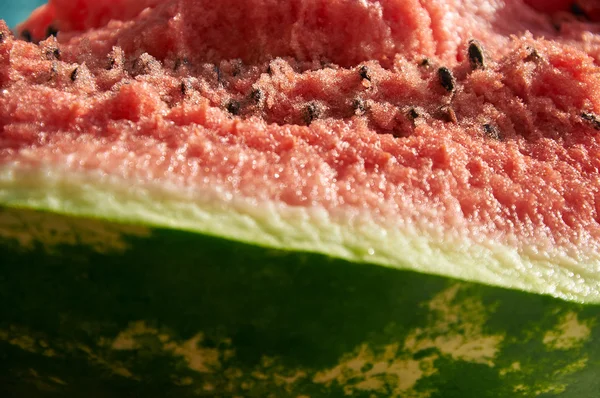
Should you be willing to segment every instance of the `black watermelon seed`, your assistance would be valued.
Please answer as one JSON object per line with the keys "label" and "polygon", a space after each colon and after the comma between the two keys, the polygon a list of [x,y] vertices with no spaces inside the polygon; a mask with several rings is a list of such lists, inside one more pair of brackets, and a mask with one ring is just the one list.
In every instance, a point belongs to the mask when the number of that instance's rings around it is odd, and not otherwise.
{"label": "black watermelon seed", "polygon": [[47,27],[46,33],[46,37],[48,37],[52,36],[56,37],[58,33],[58,30],[54,27],[51,25]]}
{"label": "black watermelon seed", "polygon": [[408,117],[412,120],[413,120],[417,119],[420,115],[416,109],[414,108],[410,108],[407,114]]}
{"label": "black watermelon seed", "polygon": [[304,117],[307,124],[311,124],[312,121],[319,118],[321,114],[320,110],[316,104],[314,103],[310,103],[306,106],[305,110],[305,114]]}
{"label": "black watermelon seed", "polygon": [[541,58],[541,57],[536,48],[528,46],[526,47],[528,54],[525,59],[526,62],[534,61],[535,62],[539,61]]}
{"label": "black watermelon seed", "polygon": [[190,81],[188,80],[183,80],[181,83],[180,88],[181,94],[184,95],[185,95],[193,90],[193,87]]}
{"label": "black watermelon seed", "polygon": [[243,62],[240,60],[236,60],[238,61],[234,63],[232,69],[232,76],[235,76],[233,77],[240,75],[242,72]]}
{"label": "black watermelon seed", "polygon": [[455,88],[456,82],[455,84],[455,79],[452,73],[448,68],[444,67],[440,67],[438,70],[438,74],[440,81],[441,84],[444,89],[449,92],[453,92]]}
{"label": "black watermelon seed", "polygon": [[4,32],[0,32],[0,44],[4,42],[5,37]]}
{"label": "black watermelon seed", "polygon": [[51,80],[55,79],[58,74],[58,63],[55,61],[53,61],[50,68],[50,75],[48,81],[53,81]]}
{"label": "black watermelon seed", "polygon": [[562,23],[558,22],[553,22],[552,25],[556,32],[560,32],[562,29]]}
{"label": "black watermelon seed", "polygon": [[489,138],[496,140],[501,140],[502,138],[501,134],[498,128],[491,124],[487,124],[487,123],[483,125],[483,129],[486,136]]}
{"label": "black watermelon seed", "polygon": [[362,79],[367,79],[365,80],[371,81],[371,76],[370,76],[368,67],[365,65],[361,65],[359,68],[359,74]]}
{"label": "black watermelon seed", "polygon": [[472,70],[481,69],[485,69],[485,62],[484,53],[483,49],[481,45],[478,41],[473,39],[469,41],[468,54],[470,64]]}
{"label": "black watermelon seed", "polygon": [[183,57],[185,58],[177,58],[175,61],[175,63],[173,68],[176,72],[181,66],[185,66],[189,65],[189,61],[187,57]]}
{"label": "black watermelon seed", "polygon": [[367,105],[365,101],[361,98],[357,98],[353,100],[352,105],[355,115],[362,115],[366,112],[367,108]]}
{"label": "black watermelon seed", "polygon": [[77,67],[71,72],[70,77],[71,81],[73,81],[73,82],[77,79],[78,75],[78,67]]}
{"label": "black watermelon seed", "polygon": [[214,69],[216,74],[218,84],[221,85],[222,85],[222,78],[221,71],[220,67],[215,65]]}
{"label": "black watermelon seed", "polygon": [[28,30],[23,30],[21,33],[21,35],[22,39],[28,42],[32,42],[32,36],[30,31]]}
{"label": "black watermelon seed", "polygon": [[582,9],[580,5],[576,2],[575,2],[571,4],[570,9],[571,13],[575,15],[575,16],[582,17],[586,19],[590,19],[589,18],[584,9]]}
{"label": "black watermelon seed", "polygon": [[600,130],[600,120],[598,116],[592,113],[588,112],[582,112],[581,115],[582,119],[583,119],[590,123],[594,129],[599,130]]}
{"label": "black watermelon seed", "polygon": [[227,106],[227,111],[233,115],[239,115],[241,107],[240,103],[237,101],[233,100],[229,102]]}
{"label": "black watermelon seed", "polygon": [[254,101],[254,102],[259,103],[263,99],[264,95],[261,89],[257,88],[252,90],[250,96]]}
{"label": "black watermelon seed", "polygon": [[53,59],[58,60],[60,59],[60,55],[61,55],[60,49],[56,48],[50,48],[46,50],[46,59],[51,60]]}

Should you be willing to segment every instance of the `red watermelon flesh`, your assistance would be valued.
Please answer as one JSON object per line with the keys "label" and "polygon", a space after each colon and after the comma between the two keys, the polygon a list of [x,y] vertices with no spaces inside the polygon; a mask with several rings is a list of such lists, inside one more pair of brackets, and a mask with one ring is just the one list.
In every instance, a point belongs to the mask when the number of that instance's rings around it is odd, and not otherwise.
{"label": "red watermelon flesh", "polygon": [[85,30],[105,26],[110,20],[127,20],[135,17],[144,9],[159,4],[161,0],[97,0],[93,1],[85,0],[52,0],[35,10],[26,22],[18,26],[21,32],[27,30],[36,41],[47,37],[49,31],[60,31],[64,32]]}
{"label": "red watermelon flesh", "polygon": [[[600,45],[597,24],[574,17],[563,19],[558,30],[554,19],[519,1],[428,2],[410,1],[227,0],[215,1],[172,0],[148,8],[131,6],[134,2],[77,2],[86,15],[75,15],[55,0],[22,26],[39,33],[50,24],[63,30],[36,45],[11,38],[5,25],[0,52],[0,166],[3,170],[0,191],[19,178],[24,186],[33,185],[32,170],[62,173],[59,179],[117,185],[158,198],[214,202],[231,209],[272,206],[320,212],[319,221],[360,229],[363,224],[380,226],[381,239],[396,233],[427,237],[428,245],[411,267],[503,285],[517,274],[537,289],[562,297],[600,299],[600,145],[600,94],[598,88]],[[445,250],[452,252],[445,257],[474,256],[469,269],[427,262]],[[470,39],[478,39],[484,65],[472,66],[468,49]],[[374,245],[367,255],[389,258],[403,255]],[[569,282],[558,282],[558,275],[569,275]],[[128,18],[107,21],[122,14]]]}
{"label": "red watermelon flesh", "polygon": [[550,14],[558,14],[562,12],[568,12],[593,21],[600,21],[600,2],[597,0],[579,0],[575,1],[571,0],[525,0],[525,2],[537,10],[543,12]]}

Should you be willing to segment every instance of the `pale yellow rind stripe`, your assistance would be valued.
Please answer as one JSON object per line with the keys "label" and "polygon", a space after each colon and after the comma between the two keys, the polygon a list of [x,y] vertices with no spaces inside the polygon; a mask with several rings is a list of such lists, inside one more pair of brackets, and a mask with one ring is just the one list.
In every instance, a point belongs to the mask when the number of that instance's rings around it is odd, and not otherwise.
{"label": "pale yellow rind stripe", "polygon": [[569,300],[600,304],[600,253],[569,253],[559,248],[541,253],[534,249],[518,249],[496,241],[482,239],[476,242],[446,231],[428,231],[406,223],[391,221],[384,227],[366,212],[353,209],[341,209],[332,213],[321,207],[294,207],[273,201],[257,203],[250,198],[235,197],[214,187],[202,192],[183,192],[167,186],[134,185],[116,177],[98,173],[78,173],[61,171],[56,168],[32,169],[15,165],[5,165],[0,170],[0,205],[49,210],[70,215],[107,218],[114,221],[193,231],[274,248],[322,253],[356,262],[367,262],[401,269],[405,269],[549,295]]}

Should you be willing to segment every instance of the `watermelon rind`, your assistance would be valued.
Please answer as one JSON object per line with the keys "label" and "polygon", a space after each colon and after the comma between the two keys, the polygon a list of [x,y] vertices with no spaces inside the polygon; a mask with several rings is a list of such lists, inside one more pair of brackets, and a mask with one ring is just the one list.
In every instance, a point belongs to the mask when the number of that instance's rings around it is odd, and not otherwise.
{"label": "watermelon rind", "polygon": [[249,397],[545,397],[595,397],[600,389],[600,307],[596,304],[583,304],[531,293],[406,270],[354,262],[322,254],[271,248],[189,231],[5,207],[0,210],[0,388],[3,397],[192,397],[196,396]]}
{"label": "watermelon rind", "polygon": [[438,275],[552,296],[583,303],[600,303],[600,258],[598,254],[572,253],[560,247],[534,248],[528,250],[483,236],[478,242],[462,236],[460,231],[453,231],[441,225],[428,225],[423,228],[399,220],[386,220],[385,225],[367,212],[345,207],[333,211],[317,206],[291,206],[280,202],[236,196],[226,191],[220,191],[218,186],[200,192],[187,190],[176,184],[172,185],[130,181],[120,176],[91,172],[80,173],[62,170],[56,166],[35,169],[16,164],[0,167],[0,205],[45,210],[74,216],[93,217],[129,224],[136,224],[195,232],[276,249],[314,252],[358,263],[368,263]]}

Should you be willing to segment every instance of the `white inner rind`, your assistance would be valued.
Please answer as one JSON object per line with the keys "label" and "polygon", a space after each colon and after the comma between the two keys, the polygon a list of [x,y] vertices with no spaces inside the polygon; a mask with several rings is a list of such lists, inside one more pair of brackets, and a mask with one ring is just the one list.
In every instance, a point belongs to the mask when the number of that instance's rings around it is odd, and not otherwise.
{"label": "white inner rind", "polygon": [[0,205],[46,210],[70,215],[102,218],[118,222],[149,225],[196,232],[278,249],[315,252],[362,263],[369,263],[549,295],[568,300],[589,303],[600,303],[600,255],[596,253],[576,253],[577,258],[560,248],[540,252],[533,248],[518,249],[496,241],[482,239],[476,242],[444,230],[427,232],[415,226],[391,222],[384,226],[367,212],[354,209],[342,209],[332,212],[320,207],[291,206],[275,201],[257,201],[250,198],[235,197],[214,187],[211,191],[187,193],[164,186],[139,185],[115,176],[98,173],[76,173],[55,168],[33,169],[16,165],[5,165],[0,170]]}

